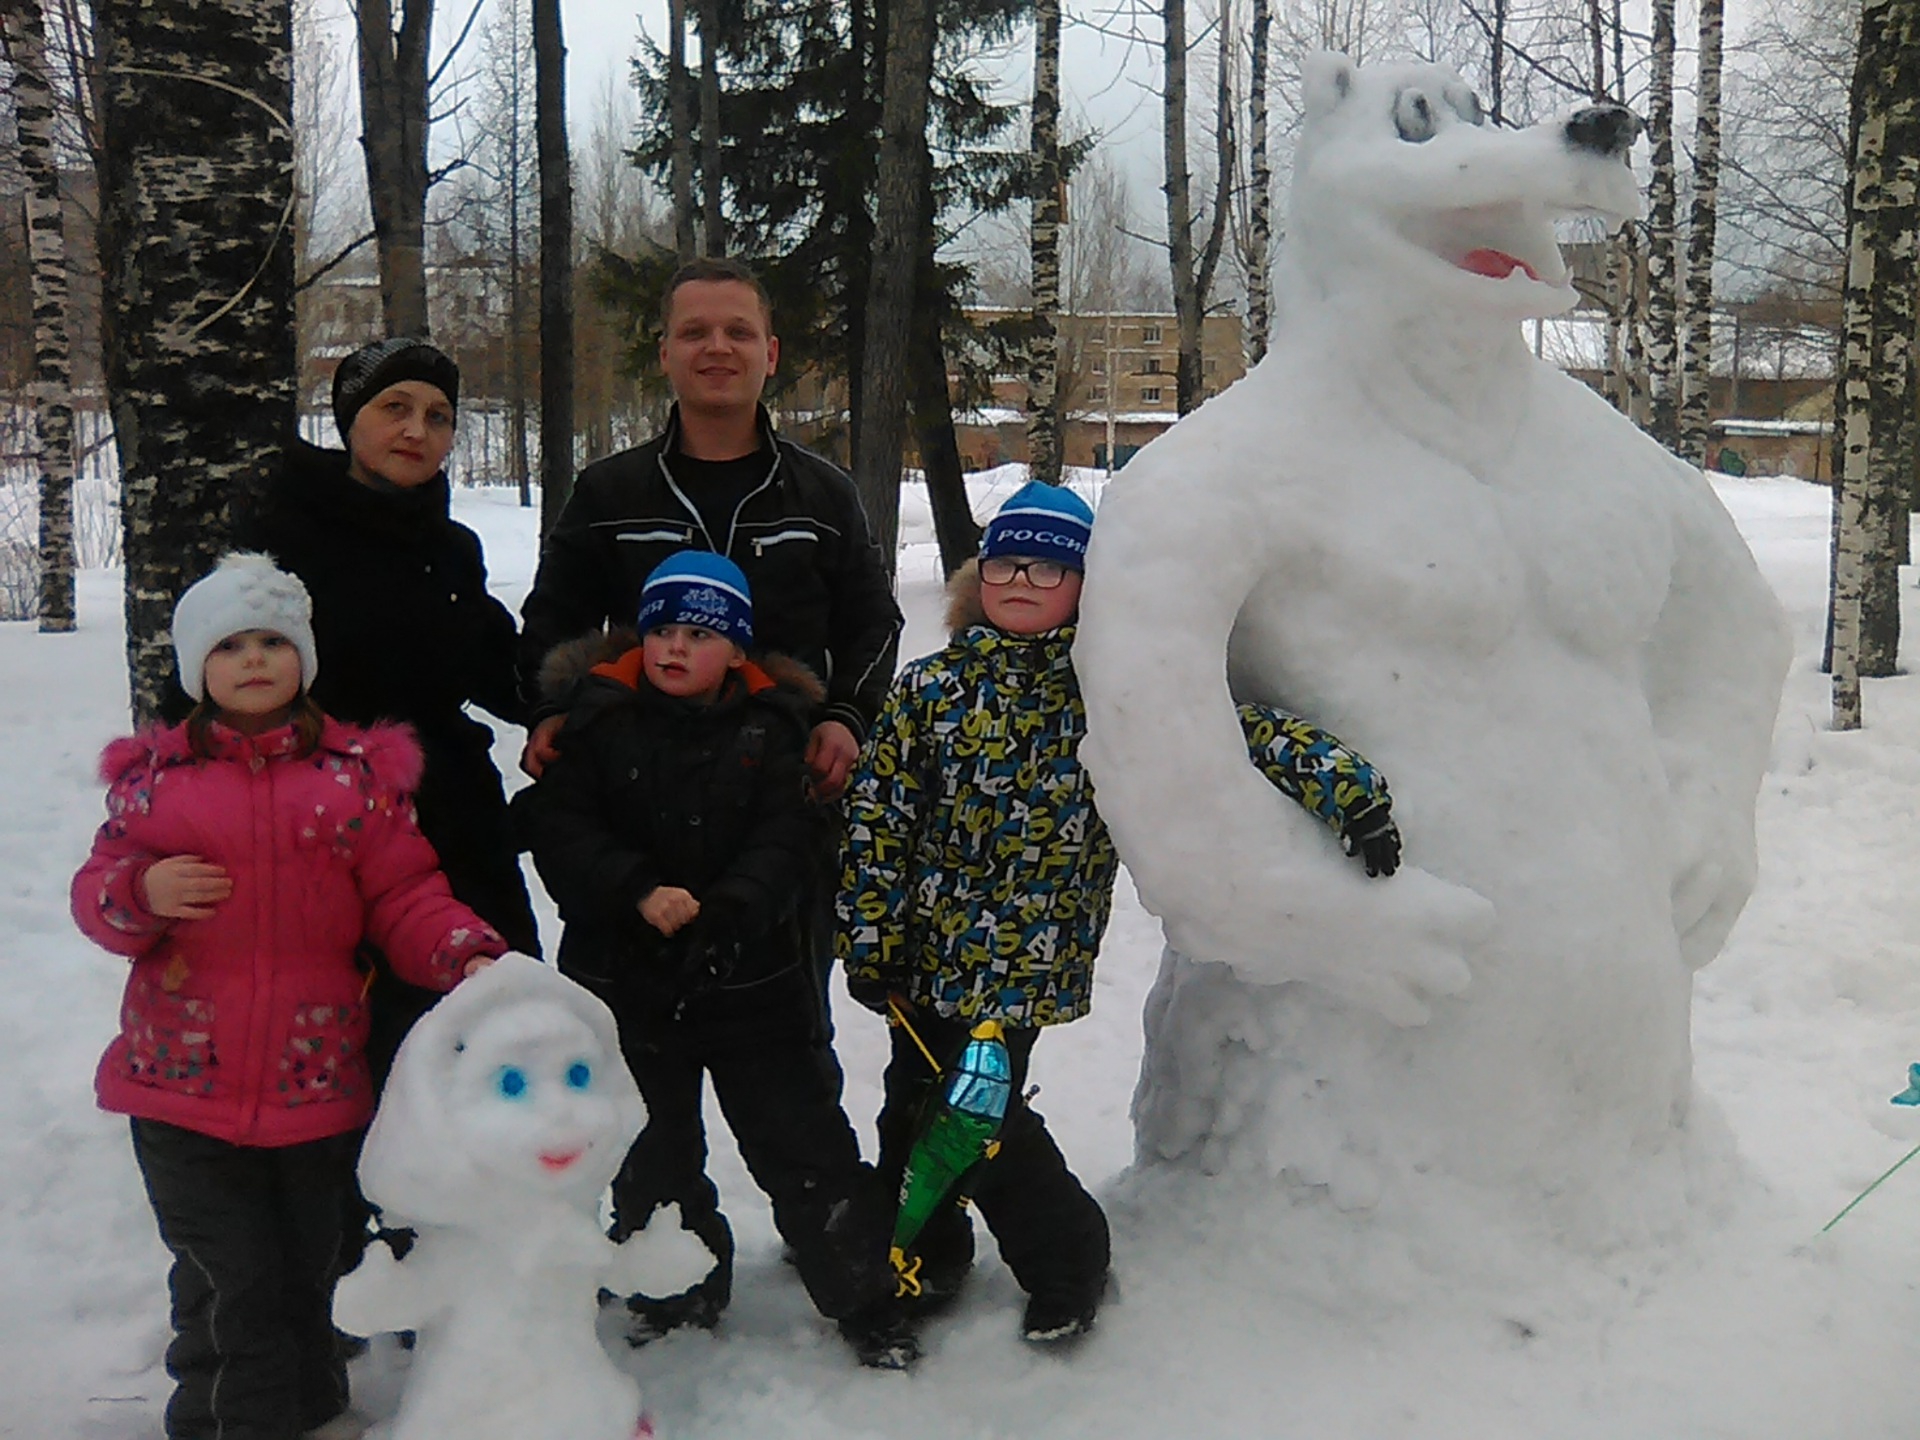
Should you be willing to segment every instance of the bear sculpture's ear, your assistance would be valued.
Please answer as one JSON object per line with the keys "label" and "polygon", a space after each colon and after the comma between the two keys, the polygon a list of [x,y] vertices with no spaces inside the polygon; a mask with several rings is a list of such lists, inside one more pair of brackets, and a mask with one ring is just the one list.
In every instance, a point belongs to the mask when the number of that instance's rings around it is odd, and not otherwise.
{"label": "bear sculpture's ear", "polygon": [[1345,98],[1351,89],[1354,67],[1346,55],[1332,51],[1319,51],[1308,56],[1303,65],[1303,90],[1306,116],[1310,121],[1331,113]]}

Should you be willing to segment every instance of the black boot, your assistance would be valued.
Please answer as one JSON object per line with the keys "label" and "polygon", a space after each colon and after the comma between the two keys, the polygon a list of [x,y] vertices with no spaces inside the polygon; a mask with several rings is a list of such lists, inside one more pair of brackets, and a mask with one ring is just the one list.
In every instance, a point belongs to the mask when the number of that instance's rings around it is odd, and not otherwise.
{"label": "black boot", "polygon": [[888,1300],[838,1321],[840,1333],[854,1351],[861,1364],[869,1368],[905,1372],[921,1359],[921,1350],[913,1327],[897,1304]]}

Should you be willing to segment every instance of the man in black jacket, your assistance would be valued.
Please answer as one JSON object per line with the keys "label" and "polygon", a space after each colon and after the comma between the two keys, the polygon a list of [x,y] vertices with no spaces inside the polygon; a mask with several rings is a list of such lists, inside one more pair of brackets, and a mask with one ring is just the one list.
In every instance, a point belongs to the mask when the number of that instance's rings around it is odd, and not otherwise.
{"label": "man in black jacket", "polygon": [[667,282],[660,358],[677,400],[664,433],[646,444],[591,464],[579,475],[573,495],[544,542],[539,567],[522,611],[521,678],[523,692],[539,717],[521,763],[535,777],[554,756],[564,717],[538,695],[539,663],[555,646],[590,631],[631,620],[644,579],[669,555],[687,548],[711,550],[738,563],[753,587],[762,644],[799,659],[827,681],[827,699],[814,716],[806,757],[817,796],[832,800],[843,789],[863,736],[890,682],[901,619],[886,571],[850,478],[832,463],[776,436],[760,398],[780,355],[765,291],[749,270],[732,260],[705,259],[685,265]]}

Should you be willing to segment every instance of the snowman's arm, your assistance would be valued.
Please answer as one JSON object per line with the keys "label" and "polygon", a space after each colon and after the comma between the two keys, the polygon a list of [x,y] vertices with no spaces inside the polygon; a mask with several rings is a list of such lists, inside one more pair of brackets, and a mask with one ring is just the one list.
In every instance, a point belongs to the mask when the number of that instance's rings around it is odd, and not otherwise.
{"label": "snowman's arm", "polygon": [[1094,783],[1097,804],[1147,908],[1161,918],[1169,944],[1194,959],[1228,963],[1245,979],[1263,983],[1308,979],[1401,1023],[1417,1023],[1428,1014],[1423,996],[1458,991],[1469,979],[1463,956],[1485,933],[1492,920],[1484,900],[1413,871],[1390,887],[1370,886],[1357,868],[1343,863],[1308,814],[1281,795],[1255,765],[1227,683],[1227,643],[1243,606],[1263,579],[1316,563],[1271,530],[1284,509],[1266,494],[1256,506],[1163,464],[1108,490],[1096,524],[1074,659],[1088,709],[1088,732],[1080,753]]}
{"label": "snowman's arm", "polygon": [[607,1242],[608,1252],[603,1278],[607,1289],[622,1295],[640,1294],[657,1298],[675,1295],[701,1282],[713,1268],[716,1257],[696,1235],[683,1228],[677,1203],[655,1209],[646,1226],[617,1245]]}
{"label": "snowman's arm", "polygon": [[1675,821],[1673,895],[1674,918],[1685,960],[1696,969],[1716,956],[1751,892],[1758,868],[1753,804],[1770,752],[1774,723],[1793,647],[1782,609],[1726,511],[1698,470],[1674,463],[1679,489],[1674,522],[1675,560],[1667,597],[1644,652],[1642,669],[1658,751],[1669,785]]}
{"label": "snowman's arm", "polygon": [[333,1308],[335,1324],[348,1333],[363,1335],[418,1329],[437,1314],[442,1302],[437,1298],[432,1258],[417,1242],[406,1261],[397,1261],[388,1245],[378,1240],[369,1243],[357,1268],[337,1282]]}

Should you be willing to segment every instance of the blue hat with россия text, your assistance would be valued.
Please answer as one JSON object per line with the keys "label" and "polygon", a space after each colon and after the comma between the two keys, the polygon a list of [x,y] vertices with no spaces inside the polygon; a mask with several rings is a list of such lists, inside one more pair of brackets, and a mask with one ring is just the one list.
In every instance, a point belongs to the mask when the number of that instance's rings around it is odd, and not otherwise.
{"label": "blue hat with \u0440\u043e\u0441\u0441\u0438\u044f text", "polygon": [[1006,556],[1052,560],[1075,571],[1082,571],[1095,514],[1073,490],[1033,480],[1010,497],[986,527],[979,551],[982,559]]}
{"label": "blue hat with \u0440\u043e\u0441\u0441\u0438\u044f text", "polygon": [[708,551],[685,550],[667,558],[650,574],[643,587],[637,623],[642,634],[664,625],[679,624],[699,626],[720,634],[746,649],[753,644],[752,596],[746,576],[733,561]]}

